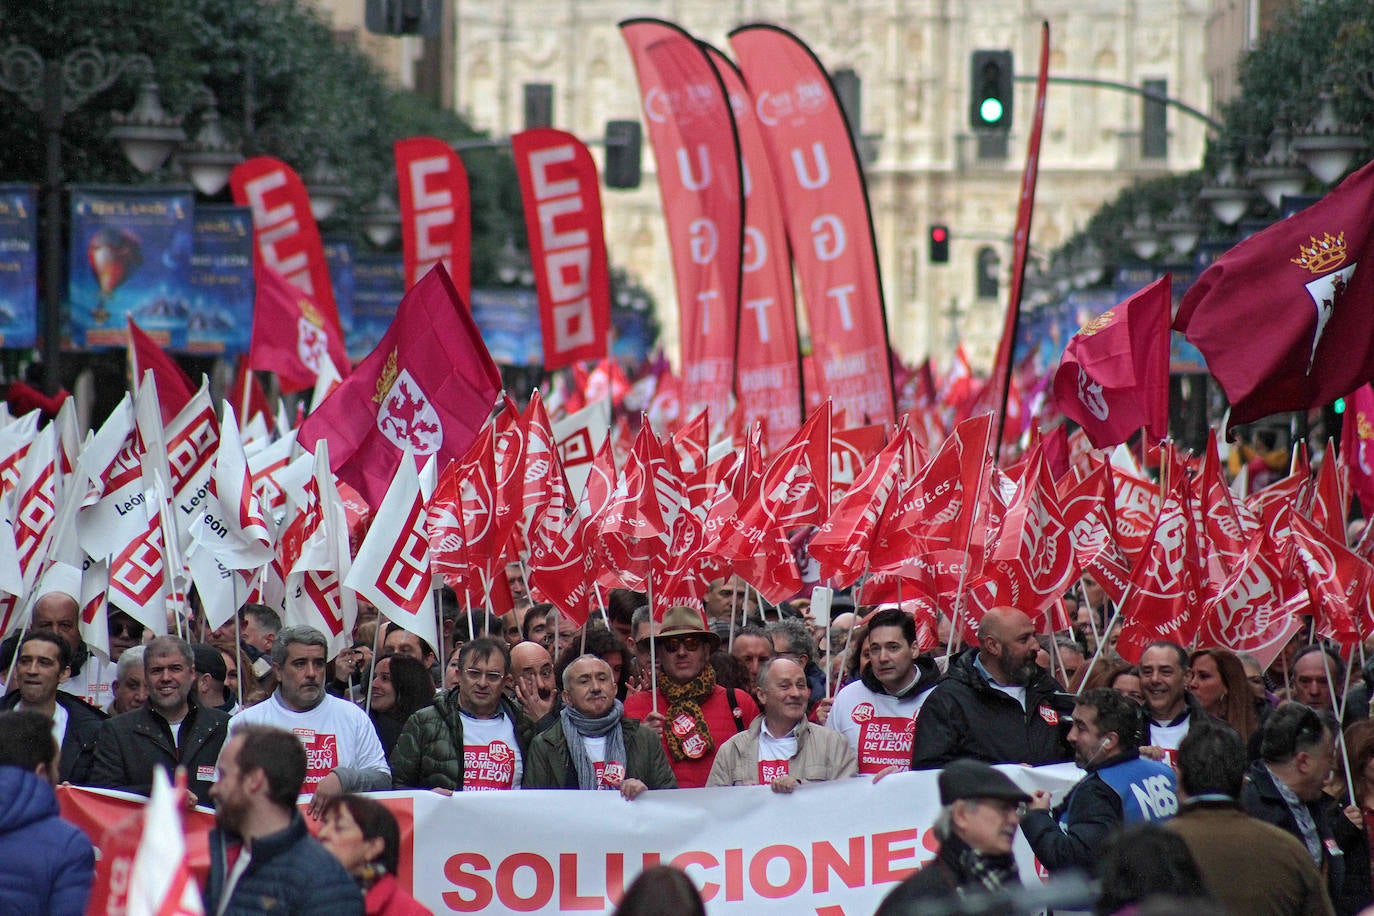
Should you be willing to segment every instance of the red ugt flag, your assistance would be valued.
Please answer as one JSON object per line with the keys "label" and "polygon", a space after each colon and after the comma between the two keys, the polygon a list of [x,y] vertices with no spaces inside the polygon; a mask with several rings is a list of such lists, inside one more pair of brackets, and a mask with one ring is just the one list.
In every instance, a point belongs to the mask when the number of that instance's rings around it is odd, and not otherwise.
{"label": "red ugt flag", "polygon": [[1171,276],[1167,275],[1088,323],[1069,341],[1054,380],[1054,397],[1059,410],[1082,427],[1095,448],[1102,448],[1125,442],[1135,430],[1145,426],[1151,438],[1157,441],[1167,437],[1169,348],[1168,325],[1171,302]]}
{"label": "red ugt flag", "polygon": [[1201,351],[1232,406],[1230,424],[1242,424],[1277,412],[1317,407],[1346,395],[1374,377],[1374,311],[1368,306],[1374,297],[1374,265],[1360,263],[1374,258],[1374,222],[1368,217],[1374,206],[1374,165],[1371,161],[1314,205],[1274,224],[1232,248],[1208,268],[1185,295],[1173,324]]}
{"label": "red ugt flag", "polygon": [[393,321],[377,347],[302,425],[297,441],[309,451],[319,439],[329,439],[332,469],[339,478],[356,489],[371,506],[379,505],[407,447],[422,461],[437,453],[440,465],[463,456],[487,418],[500,390],[500,377],[467,308],[462,304],[443,266],[439,264],[403,297]]}

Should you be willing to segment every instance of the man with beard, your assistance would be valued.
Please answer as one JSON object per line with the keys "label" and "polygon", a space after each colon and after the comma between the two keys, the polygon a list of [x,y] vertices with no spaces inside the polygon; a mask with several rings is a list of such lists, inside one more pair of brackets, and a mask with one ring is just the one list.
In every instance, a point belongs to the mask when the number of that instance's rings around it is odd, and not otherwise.
{"label": "man with beard", "polygon": [[839,690],[825,724],[844,735],[858,756],[858,771],[861,775],[908,769],[912,755],[912,738],[922,706],[932,696],[939,674],[933,659],[919,653],[914,618],[897,608],[887,608],[874,614],[869,623],[867,639],[870,663],[859,679]]}
{"label": "man with beard", "polygon": [[727,740],[717,754],[707,781],[708,786],[741,785],[769,785],[776,792],[788,794],[803,782],[816,782],[852,777],[857,773],[856,754],[842,734],[807,721],[810,692],[805,670],[791,658],[777,657],[763,662],[756,677],[757,695],[761,711],[748,728]]}
{"label": "man with beard", "polygon": [[970,757],[990,763],[1022,763],[1032,765],[1062,762],[1072,757],[1065,739],[1073,699],[1034,661],[1039,648],[1031,618],[1016,608],[1003,606],[990,609],[978,627],[978,648],[966,650],[952,660],[947,676],[933,689],[922,708],[913,746],[912,769],[938,768],[956,759]]}
{"label": "man with beard", "polygon": [[311,836],[295,804],[307,773],[305,749],[295,735],[283,729],[257,724],[238,727],[224,746],[219,761],[219,777],[209,791],[216,804],[216,827],[208,837],[210,869],[203,896],[205,913],[226,914],[275,912],[329,916],[362,916],[364,909],[360,888],[335,857]]}
{"label": "man with beard", "polygon": [[228,731],[229,715],[221,710],[203,706],[192,694],[196,679],[192,646],[174,635],[155,638],[144,650],[145,680],[148,686],[148,701],[143,707],[104,722],[95,742],[93,763],[87,782],[94,786],[123,789],[147,796],[151,793],[154,767],[162,766],[170,776],[178,765],[187,768],[187,788],[196,796],[197,804],[209,804],[209,789],[215,778],[215,765]]}
{"label": "man with beard", "polygon": [[617,790],[630,801],[648,789],[677,788],[677,783],[657,736],[634,719],[625,718],[623,705],[616,697],[616,682],[610,664],[590,653],[579,657],[563,671],[564,705],[559,715],[561,727],[551,728],[536,736],[531,743],[522,788],[596,789]]}
{"label": "man with beard", "polygon": [[310,811],[315,817],[326,800],[343,792],[383,789],[391,787],[391,775],[376,731],[361,707],[325,692],[327,642],[323,634],[309,625],[283,628],[276,634],[271,651],[273,667],[280,685],[271,697],[238,713],[231,722],[231,735],[244,725],[259,724],[283,728],[298,736],[307,751],[308,767],[305,778],[307,790],[314,793]]}
{"label": "man with beard", "polygon": [[[657,692],[645,691],[631,695],[625,702],[625,714],[641,721],[660,735],[679,786],[686,788],[704,787],[718,748],[732,735],[746,728],[758,713],[756,703],[744,692],[716,685],[714,670],[707,664],[711,653],[720,643],[719,637],[706,627],[702,614],[696,608],[677,606],[668,609],[652,642],[658,667]],[[650,639],[641,639],[641,646],[649,646]]]}
{"label": "man with beard", "polygon": [[536,730],[541,731],[555,723],[561,702],[555,689],[554,664],[549,652],[540,643],[524,641],[519,643],[510,650],[512,683],[511,687],[512,695],[530,719],[536,723]]}
{"label": "man with beard", "polygon": [[1021,828],[1041,864],[1051,871],[1072,868],[1095,870],[1107,836],[1127,824],[1168,819],[1178,811],[1174,772],[1168,765],[1139,756],[1143,724],[1139,708],[1130,700],[1108,687],[1082,693],[1075,704],[1068,740],[1074,750],[1076,764],[1088,773],[1069,793],[1061,805],[1051,813],[1049,792],[1036,791]]}
{"label": "man with beard", "polygon": [[922,901],[935,903],[934,912],[959,912],[958,902],[972,892],[992,893],[1018,887],[1020,883],[1012,848],[1016,831],[1030,797],[1004,774],[983,763],[971,760],[958,760],[945,767],[938,778],[941,807],[932,831],[941,844],[935,859],[893,889],[883,901],[875,916],[903,916],[917,911]]}

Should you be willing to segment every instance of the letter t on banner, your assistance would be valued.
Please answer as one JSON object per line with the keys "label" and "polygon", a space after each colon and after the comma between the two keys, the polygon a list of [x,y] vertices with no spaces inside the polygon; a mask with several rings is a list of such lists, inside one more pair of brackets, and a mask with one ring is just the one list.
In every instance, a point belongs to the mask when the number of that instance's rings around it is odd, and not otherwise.
{"label": "letter t on banner", "polygon": [[551,371],[577,362],[607,358],[610,317],[609,277],[596,166],[585,145],[570,133],[548,128],[537,128],[516,134],[511,141],[522,194],[528,242],[538,294],[545,369]]}

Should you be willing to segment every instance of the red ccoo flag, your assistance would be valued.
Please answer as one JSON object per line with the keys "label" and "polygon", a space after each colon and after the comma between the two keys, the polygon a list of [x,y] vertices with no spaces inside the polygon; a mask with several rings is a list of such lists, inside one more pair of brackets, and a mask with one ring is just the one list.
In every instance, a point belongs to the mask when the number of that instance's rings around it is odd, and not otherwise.
{"label": "red ccoo flag", "polygon": [[1125,442],[1135,430],[1145,427],[1154,441],[1167,437],[1169,352],[1168,322],[1171,303],[1171,276],[1167,275],[1088,323],[1069,341],[1054,380],[1054,396],[1058,410],[1081,426],[1095,448],[1103,448]]}
{"label": "red ccoo flag", "polygon": [[440,465],[463,456],[487,418],[501,388],[499,373],[485,346],[468,309],[462,304],[443,266],[439,264],[403,297],[393,321],[378,346],[302,425],[297,440],[309,451],[320,438],[330,440],[331,469],[373,506],[378,506],[407,447],[422,461],[437,453]]}
{"label": "red ccoo flag", "polygon": [[1245,423],[1277,412],[1317,407],[1342,397],[1374,377],[1374,314],[1367,305],[1374,297],[1374,267],[1360,262],[1374,257],[1374,224],[1368,217],[1374,206],[1374,165],[1371,161],[1319,201],[1238,244],[1212,264],[1191,287],[1180,306],[1174,324],[1201,352],[1232,406],[1230,424]]}

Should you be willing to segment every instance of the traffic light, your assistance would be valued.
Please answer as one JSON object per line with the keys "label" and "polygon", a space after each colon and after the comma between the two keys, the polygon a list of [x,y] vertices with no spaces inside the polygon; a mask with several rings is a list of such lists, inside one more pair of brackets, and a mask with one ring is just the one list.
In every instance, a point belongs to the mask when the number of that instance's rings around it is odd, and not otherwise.
{"label": "traffic light", "polygon": [[1333,402],[1332,407],[1334,413],[1338,415],[1344,414],[1346,407],[1346,402],[1345,398],[1338,398]]}
{"label": "traffic light", "polygon": [[633,189],[640,186],[642,133],[640,122],[636,120],[614,120],[606,122],[605,137],[605,166],[603,174],[606,187],[618,189]]}
{"label": "traffic light", "polygon": [[944,264],[949,262],[949,231],[947,226],[940,224],[930,225],[929,232],[929,259],[932,264]]}
{"label": "traffic light", "polygon": [[973,51],[971,64],[970,125],[975,131],[998,130],[1009,130],[1012,120],[1013,92],[1013,65],[1012,52],[1005,50]]}

